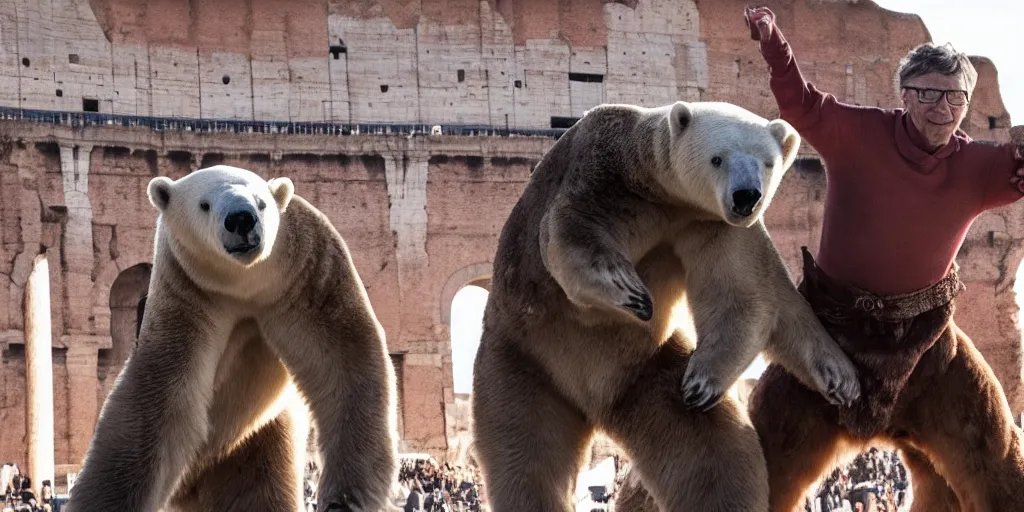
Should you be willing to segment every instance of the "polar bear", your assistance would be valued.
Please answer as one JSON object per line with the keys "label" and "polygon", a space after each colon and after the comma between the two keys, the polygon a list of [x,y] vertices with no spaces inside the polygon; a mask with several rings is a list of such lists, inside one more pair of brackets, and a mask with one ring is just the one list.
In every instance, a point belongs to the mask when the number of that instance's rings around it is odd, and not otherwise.
{"label": "polar bear", "polygon": [[801,138],[786,121],[765,119],[731,104],[678,102],[656,108],[600,104],[567,130],[539,162],[501,233],[474,371],[473,414],[477,450],[494,511],[572,511],[574,482],[594,428],[601,428],[629,454],[645,486],[663,510],[742,511],[768,510],[767,471],[756,433],[736,401],[724,394],[760,352],[791,369],[808,386],[835,403],[849,403],[860,395],[855,368],[822,327],[794,285],[760,218],[797,154]]}
{"label": "polar bear", "polygon": [[156,229],[154,263],[138,342],[102,408],[96,430],[69,502],[71,512],[123,510],[304,510],[302,481],[308,418],[316,423],[323,464],[318,497],[321,510],[381,510],[397,473],[395,376],[382,331],[345,243],[326,216],[296,194],[289,178],[264,179],[245,169],[220,165],[195,171],[176,181],[161,176],[150,181],[147,194],[159,213]]}

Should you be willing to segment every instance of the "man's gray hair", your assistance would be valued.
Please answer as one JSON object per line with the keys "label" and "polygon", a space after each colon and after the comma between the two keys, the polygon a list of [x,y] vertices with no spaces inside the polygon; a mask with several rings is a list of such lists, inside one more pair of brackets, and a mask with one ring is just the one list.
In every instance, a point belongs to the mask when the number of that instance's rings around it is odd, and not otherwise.
{"label": "man's gray hair", "polygon": [[899,63],[896,86],[898,91],[912,78],[935,72],[946,75],[961,75],[966,79],[968,97],[971,97],[977,82],[977,71],[966,54],[956,51],[950,43],[939,46],[929,43],[924,43],[912,49]]}

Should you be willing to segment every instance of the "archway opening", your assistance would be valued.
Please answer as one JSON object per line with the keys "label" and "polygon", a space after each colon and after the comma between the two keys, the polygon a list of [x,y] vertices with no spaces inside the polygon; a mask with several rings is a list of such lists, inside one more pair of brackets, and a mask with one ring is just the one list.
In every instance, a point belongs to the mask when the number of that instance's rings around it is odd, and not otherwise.
{"label": "archway opening", "polygon": [[142,301],[148,290],[152,266],[148,263],[140,263],[121,272],[111,286],[109,299],[111,348],[99,350],[97,372],[100,385],[100,404],[104,400],[116,377],[134,348],[141,318]]}
{"label": "archway opening", "polygon": [[470,395],[472,390],[473,365],[482,334],[483,316],[489,292],[488,291],[489,282],[482,282],[478,280],[466,285],[457,292],[452,300],[450,329],[451,339],[453,383],[455,395]]}
{"label": "archway opening", "polygon": [[451,301],[449,324],[454,402],[448,409],[448,461],[455,466],[470,468],[470,450],[473,442],[471,400],[473,380],[473,368],[482,333],[484,312],[489,294],[490,281],[488,277],[478,277],[470,280],[457,291]]}

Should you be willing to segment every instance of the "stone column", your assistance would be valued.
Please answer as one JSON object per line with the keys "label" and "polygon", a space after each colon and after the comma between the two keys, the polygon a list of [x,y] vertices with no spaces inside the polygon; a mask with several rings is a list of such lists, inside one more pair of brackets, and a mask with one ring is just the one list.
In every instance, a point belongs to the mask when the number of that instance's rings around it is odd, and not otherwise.
{"label": "stone column", "polygon": [[68,374],[68,410],[69,418],[70,450],[67,471],[77,471],[87,452],[102,404],[98,396],[98,382],[97,369],[99,348],[111,348],[110,337],[97,336],[71,335],[67,337],[65,344],[68,348],[66,356],[66,363]]}
{"label": "stone column", "polygon": [[38,495],[43,480],[54,481],[54,418],[49,270],[45,253],[35,257],[24,295],[25,307],[24,319],[25,335],[27,426],[28,462],[27,473],[31,478],[34,490]]}
{"label": "stone column", "polygon": [[426,243],[427,235],[427,223],[426,200],[428,169],[428,155],[418,153],[405,152],[385,155],[385,172],[390,205],[389,218],[390,227],[396,234],[400,284],[407,272],[418,273],[427,263]]}
{"label": "stone column", "polygon": [[92,323],[89,317],[93,309],[87,305],[93,304],[93,282],[91,276],[94,266],[91,200],[88,195],[88,178],[92,145],[61,145],[60,150],[64,202],[68,209],[65,223],[63,245],[65,264],[65,277],[64,284],[68,307],[66,323],[69,333],[92,333]]}
{"label": "stone column", "polygon": [[[429,166],[429,155],[422,151],[393,151],[384,155],[386,181],[390,207],[389,224],[396,237],[396,255],[401,304],[404,311],[401,332],[389,334],[389,345],[408,346],[409,351],[404,358],[403,378],[405,382],[403,399],[404,431],[403,447],[432,454],[443,459],[447,449],[445,421],[443,415],[444,404],[455,401],[445,399],[445,377],[441,347],[447,345],[434,340],[441,338],[430,330],[434,318],[422,304],[432,304],[430,286],[426,284],[426,271],[429,262],[426,249],[427,235],[427,186]],[[442,417],[437,415],[438,408],[442,408]]]}

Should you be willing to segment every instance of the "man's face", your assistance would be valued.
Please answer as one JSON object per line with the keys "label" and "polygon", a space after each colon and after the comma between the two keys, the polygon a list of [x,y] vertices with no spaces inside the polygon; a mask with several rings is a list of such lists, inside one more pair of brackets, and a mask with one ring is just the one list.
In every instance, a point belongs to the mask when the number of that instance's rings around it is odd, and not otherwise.
{"label": "man's face", "polygon": [[[969,95],[966,81],[962,75],[945,75],[933,72],[928,74],[911,78],[902,84],[901,97],[911,119],[917,129],[924,137],[933,150],[948,143],[953,134],[960,126],[967,113]],[[941,91],[961,91],[959,92],[939,92]]]}

